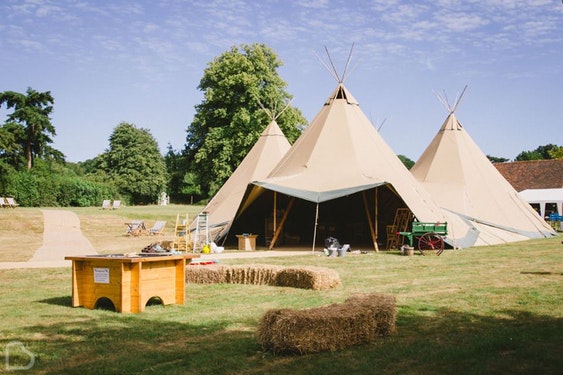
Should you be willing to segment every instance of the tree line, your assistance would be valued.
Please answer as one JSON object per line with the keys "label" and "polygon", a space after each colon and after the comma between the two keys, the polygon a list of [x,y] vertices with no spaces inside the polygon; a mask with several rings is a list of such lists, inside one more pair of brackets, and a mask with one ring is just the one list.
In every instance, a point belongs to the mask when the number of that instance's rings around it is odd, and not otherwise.
{"label": "tree line", "polygon": [[[105,151],[92,159],[77,163],[66,162],[64,154],[52,147],[56,129],[50,118],[55,101],[50,92],[39,92],[29,87],[24,94],[10,91],[0,92],[0,107],[5,106],[9,113],[4,123],[0,125],[0,196],[14,196],[22,206],[97,206],[105,199],[119,199],[128,204],[155,204],[161,192],[167,192],[173,202],[180,203],[204,202],[215,194],[236,168],[255,143],[263,130],[274,117],[290,143],[296,140],[307,125],[306,120],[299,109],[290,105],[292,97],[286,90],[287,84],[276,72],[283,64],[275,52],[264,44],[234,46],[208,63],[197,89],[203,92],[203,101],[197,105],[193,121],[187,126],[185,146],[180,150],[174,150],[169,143],[166,155],[160,153],[158,144],[148,129],[139,128],[134,124],[123,122],[117,125],[109,137],[109,146]],[[523,151],[515,160],[563,158],[563,146],[547,145],[532,151]],[[402,155],[398,156],[409,169],[415,162]],[[509,160],[488,156],[493,161],[500,162]]]}

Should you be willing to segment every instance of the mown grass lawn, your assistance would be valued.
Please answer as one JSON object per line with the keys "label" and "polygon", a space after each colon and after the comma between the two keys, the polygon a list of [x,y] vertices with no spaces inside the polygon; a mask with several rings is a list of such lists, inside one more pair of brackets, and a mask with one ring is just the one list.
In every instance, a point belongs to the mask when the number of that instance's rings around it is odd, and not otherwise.
{"label": "mown grass lawn", "polygon": [[[282,258],[223,260],[229,264],[263,263],[289,266],[308,265],[327,267],[337,270],[343,282],[342,287],[325,291],[249,285],[187,285],[187,303],[183,306],[149,306],[142,314],[119,314],[114,312],[71,307],[71,277],[70,268],[1,270],[0,349],[10,348],[10,366],[24,365],[29,362],[29,354],[10,345],[19,341],[35,358],[31,373],[60,374],[134,374],[151,373],[174,374],[528,374],[560,374],[563,367],[563,282],[563,246],[559,238],[529,241],[500,246],[447,251],[441,257],[401,256],[394,252],[371,253],[341,258],[308,255]],[[339,351],[302,356],[275,356],[262,350],[255,337],[258,321],[269,308],[305,308],[341,302],[355,292],[381,292],[395,295],[398,304],[397,333],[373,343]],[[7,370],[2,362],[0,372]]]}

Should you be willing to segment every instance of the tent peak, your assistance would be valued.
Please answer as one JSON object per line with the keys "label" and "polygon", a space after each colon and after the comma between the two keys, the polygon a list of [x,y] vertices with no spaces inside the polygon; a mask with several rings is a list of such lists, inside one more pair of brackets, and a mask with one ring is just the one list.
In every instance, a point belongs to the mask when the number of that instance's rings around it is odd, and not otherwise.
{"label": "tent peak", "polygon": [[281,111],[277,112],[277,105],[274,103],[271,104],[272,109],[268,109],[260,102],[262,101],[258,100],[258,103],[264,112],[269,116],[271,121],[276,121],[279,116],[290,106],[293,100],[294,99],[292,99],[287,102]]}
{"label": "tent peak", "polygon": [[450,114],[454,113],[461,102],[463,96],[468,86],[466,85],[465,85],[461,93],[456,98],[453,104],[453,106],[451,105],[450,104],[444,89],[441,93],[435,93],[438,99]]}
{"label": "tent peak", "polygon": [[326,106],[331,105],[331,103],[335,100],[345,100],[348,104],[360,106],[358,102],[352,95],[343,83],[339,83],[336,88],[328,99],[325,103],[324,105]]}
{"label": "tent peak", "polygon": [[339,75],[337,70],[333,62],[330,54],[327,47],[324,46],[330,65],[323,61],[319,55],[315,53],[316,56],[324,67],[328,70],[329,74],[340,84],[344,83],[345,79],[349,76],[348,68],[350,63],[354,46],[354,43],[352,43],[348,57],[342,76]]}

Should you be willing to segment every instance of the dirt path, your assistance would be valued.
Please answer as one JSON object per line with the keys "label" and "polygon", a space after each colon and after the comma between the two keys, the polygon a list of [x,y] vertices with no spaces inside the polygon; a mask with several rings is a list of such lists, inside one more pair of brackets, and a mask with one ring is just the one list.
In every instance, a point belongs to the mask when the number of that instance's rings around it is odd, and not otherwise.
{"label": "dirt path", "polygon": [[72,262],[64,260],[64,256],[76,256],[98,254],[89,241],[82,233],[78,216],[74,212],[63,210],[42,210],[44,218],[44,222],[43,245],[39,248],[28,262],[0,262],[0,269],[22,268],[68,267]]}
{"label": "dirt path", "polygon": [[82,233],[80,226],[80,221],[77,215],[71,211],[55,210],[42,210],[44,217],[44,225],[43,244],[35,253],[29,262],[60,261],[64,260],[64,256],[76,256],[98,254],[89,241]]}
{"label": "dirt path", "polygon": [[[26,262],[0,262],[0,269],[33,268],[44,268],[67,267],[71,267],[71,261],[64,260],[64,256],[77,256],[98,254],[89,241],[82,233],[80,226],[80,221],[77,215],[70,211],[64,210],[42,210],[44,217],[44,224],[43,245],[38,249],[30,260]],[[310,251],[241,251],[232,253],[210,254],[201,254],[200,260],[204,261],[209,260],[216,260],[238,258],[258,258],[282,256],[291,256],[312,254]],[[322,254],[317,251],[317,255]]]}

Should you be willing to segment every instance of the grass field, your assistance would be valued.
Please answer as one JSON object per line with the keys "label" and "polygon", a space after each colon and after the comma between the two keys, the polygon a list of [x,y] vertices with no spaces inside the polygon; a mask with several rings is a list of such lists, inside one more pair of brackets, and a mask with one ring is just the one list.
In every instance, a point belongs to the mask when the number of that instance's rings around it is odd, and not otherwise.
{"label": "grass field", "polygon": [[[25,366],[33,355],[32,373],[59,374],[138,374],[147,373],[182,374],[560,374],[563,367],[563,248],[561,236],[557,238],[446,252],[441,257],[401,256],[394,252],[371,253],[340,258],[306,255],[297,257],[253,259],[251,263],[272,264],[288,266],[311,265],[333,268],[340,273],[343,286],[332,290],[320,291],[253,285],[187,285],[187,303],[183,306],[149,306],[142,314],[119,314],[114,312],[71,307],[71,269],[35,269],[1,270],[0,345],[6,355],[9,347],[10,366]],[[255,337],[258,321],[266,311],[273,308],[305,308],[341,302],[355,292],[381,292],[395,295],[398,304],[397,333],[374,343],[337,351],[304,356],[275,356],[262,350]],[[112,251],[134,239],[123,236],[125,221],[132,218],[175,221],[177,212],[198,211],[198,207],[155,207],[135,207],[109,212],[98,209],[77,209],[85,233],[92,243]],[[31,254],[35,243],[41,243],[41,212],[33,209],[0,210],[1,262],[14,259],[12,246],[22,237],[23,248]],[[227,264],[246,264],[249,260],[223,260]],[[0,372],[10,370],[1,363]]]}

